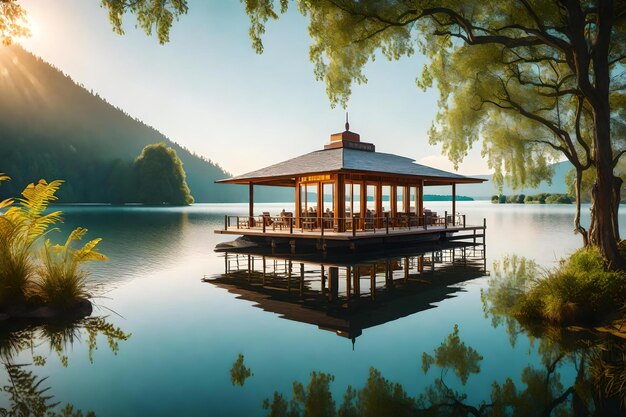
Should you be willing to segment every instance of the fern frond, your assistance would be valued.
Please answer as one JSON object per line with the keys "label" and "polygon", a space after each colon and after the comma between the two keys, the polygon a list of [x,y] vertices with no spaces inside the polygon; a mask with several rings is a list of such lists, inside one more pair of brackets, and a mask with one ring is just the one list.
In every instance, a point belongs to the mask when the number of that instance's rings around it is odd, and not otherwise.
{"label": "fern frond", "polygon": [[19,199],[20,205],[33,215],[39,215],[46,209],[49,204],[57,199],[55,194],[63,182],[62,180],[54,180],[49,183],[42,179],[36,184],[32,183],[27,186],[22,193],[23,198]]}
{"label": "fern frond", "polygon": [[74,254],[74,259],[76,262],[99,261],[105,261],[109,259],[106,256],[94,250],[98,243],[103,239],[98,238],[90,241],[84,245],[81,249],[77,250]]}
{"label": "fern frond", "polygon": [[87,233],[87,229],[86,228],[78,227],[71,232],[66,241],[64,247],[68,248],[72,242],[81,240],[85,235]]}

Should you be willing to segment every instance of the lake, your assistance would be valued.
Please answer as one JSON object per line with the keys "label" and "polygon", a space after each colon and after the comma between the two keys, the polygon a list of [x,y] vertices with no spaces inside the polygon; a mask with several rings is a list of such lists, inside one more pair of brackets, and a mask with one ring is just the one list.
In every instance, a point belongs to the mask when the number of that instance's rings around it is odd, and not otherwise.
{"label": "lake", "polygon": [[[80,206],[61,206],[65,214],[64,233],[79,225],[89,229],[88,237],[103,237],[100,250],[110,258],[110,262],[89,265],[91,283],[97,296],[94,316],[107,316],[106,321],[131,336],[110,348],[104,335],[95,336],[96,348],[89,354],[89,333],[79,329],[62,340],[60,354],[55,353],[45,335],[36,334],[33,344],[16,355],[3,354],[4,363],[27,364],[44,360],[25,368],[44,380],[55,400],[101,416],[261,416],[270,412],[262,407],[264,399],[272,399],[276,390],[290,400],[295,380],[307,385],[313,370],[335,375],[329,389],[338,407],[348,386],[363,388],[373,367],[391,382],[399,383],[410,396],[417,397],[444,374],[434,365],[425,373],[422,369],[422,353],[432,354],[458,325],[460,339],[481,354],[480,371],[471,373],[465,385],[452,371],[445,374],[445,385],[468,395],[465,403],[476,405],[489,398],[494,381],[501,385],[509,378],[520,390],[528,379],[526,368],[545,369],[546,353],[541,339],[520,331],[513,336],[509,327],[484,313],[480,290],[488,288],[488,275],[453,285],[452,297],[435,302],[431,308],[365,329],[355,342],[310,324],[284,319],[202,279],[224,274],[224,255],[213,251],[216,244],[233,238],[212,233],[214,229],[222,227],[224,215],[246,214],[247,205],[198,205],[182,208],[160,208]],[[536,205],[493,205],[489,202],[457,202],[457,210],[467,215],[467,224],[480,224],[487,218],[487,270],[507,253],[529,257],[544,267],[553,267],[558,260],[580,246],[581,238],[572,234],[574,206]],[[571,361],[559,361],[556,367],[563,387],[571,386],[576,377],[576,364]],[[231,368],[241,353],[252,374],[240,385],[231,381]],[[275,212],[294,209],[284,204],[258,204],[255,210]],[[432,202],[425,205],[437,211],[449,210],[450,203]],[[0,398],[0,406],[8,407],[9,399],[5,393]],[[7,373],[2,374],[1,386],[9,384]],[[625,234],[626,213],[619,217]],[[588,206],[584,207],[583,223],[588,221]],[[64,234],[51,234],[52,239],[64,240]]]}

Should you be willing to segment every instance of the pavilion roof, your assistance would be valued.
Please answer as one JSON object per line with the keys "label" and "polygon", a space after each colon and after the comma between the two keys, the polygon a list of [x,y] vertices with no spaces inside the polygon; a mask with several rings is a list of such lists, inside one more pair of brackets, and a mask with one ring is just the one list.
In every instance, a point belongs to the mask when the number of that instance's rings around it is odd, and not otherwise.
{"label": "pavilion roof", "polygon": [[431,179],[435,181],[446,181],[452,183],[476,183],[485,181],[484,179],[468,177],[454,173],[441,170],[417,163],[413,159],[392,154],[341,147],[332,149],[325,149],[309,153],[260,169],[230,178],[217,181],[224,183],[270,183],[274,180],[293,178],[302,175],[346,171],[373,173],[383,175],[393,175],[410,176]]}

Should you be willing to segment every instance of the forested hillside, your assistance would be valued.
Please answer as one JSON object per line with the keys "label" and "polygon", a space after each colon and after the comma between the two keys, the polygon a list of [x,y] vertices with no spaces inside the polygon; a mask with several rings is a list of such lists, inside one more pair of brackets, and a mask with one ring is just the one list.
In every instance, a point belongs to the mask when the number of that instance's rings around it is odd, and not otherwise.
{"label": "forested hillside", "polygon": [[[41,179],[62,179],[66,181],[59,194],[61,202],[121,202],[120,190],[124,188],[130,163],[139,155],[145,145],[163,142],[175,149],[183,163],[190,189],[197,202],[238,202],[247,200],[247,187],[214,184],[215,180],[230,176],[220,166],[193,153],[167,138],[158,131],[112,106],[96,94],[77,84],[62,72],[18,46],[0,47],[0,171],[12,176],[12,181],[4,184],[0,190],[0,196],[17,195],[26,184]],[[293,190],[265,190],[257,195],[259,200],[284,200],[283,195],[292,198]]]}

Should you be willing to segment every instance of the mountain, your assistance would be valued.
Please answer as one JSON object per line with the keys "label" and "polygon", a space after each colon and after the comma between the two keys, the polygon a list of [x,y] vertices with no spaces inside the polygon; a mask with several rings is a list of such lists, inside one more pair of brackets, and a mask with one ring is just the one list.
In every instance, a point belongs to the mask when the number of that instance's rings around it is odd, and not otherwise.
{"label": "mountain", "polygon": [[[59,194],[60,202],[119,202],[119,188],[126,185],[129,166],[147,144],[163,142],[175,149],[184,165],[188,183],[196,202],[247,202],[247,187],[234,185],[214,184],[215,180],[230,177],[229,173],[216,164],[174,142],[155,129],[134,118],[108,103],[97,94],[76,83],[59,70],[17,45],[0,48],[0,146],[0,171],[11,176],[13,180],[0,186],[0,197],[15,196],[29,183],[41,179],[62,179],[66,181]],[[291,201],[294,190],[263,187],[254,197],[260,201]]]}
{"label": "mountain", "polygon": [[[533,195],[541,193],[567,193],[567,184],[565,178],[572,166],[568,161],[564,161],[552,165],[553,171],[552,183],[549,185],[547,181],[543,181],[535,188],[525,188],[518,190],[514,190],[505,184],[503,188],[502,194],[507,195],[518,194]],[[473,184],[457,185],[457,194],[469,196],[479,199],[489,199],[491,196],[499,193],[492,180],[492,175],[472,175],[472,177],[485,179],[488,181],[481,184]],[[442,187],[439,193],[444,194],[451,194],[450,187]],[[424,191],[431,193],[430,189]]]}

